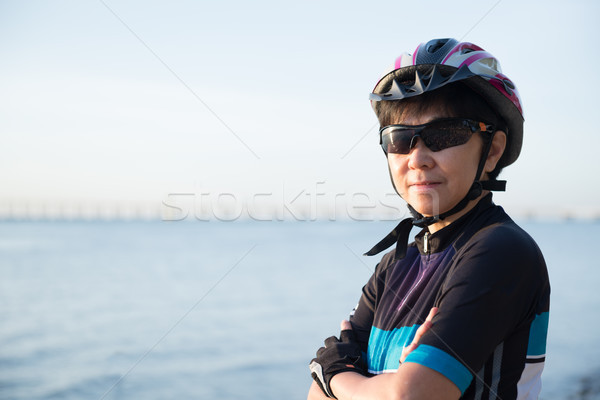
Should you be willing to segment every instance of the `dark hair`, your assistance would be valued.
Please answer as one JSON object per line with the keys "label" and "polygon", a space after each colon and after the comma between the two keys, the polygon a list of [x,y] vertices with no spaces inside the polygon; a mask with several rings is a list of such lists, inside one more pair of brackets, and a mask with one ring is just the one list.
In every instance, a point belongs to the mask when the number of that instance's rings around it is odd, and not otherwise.
{"label": "dark hair", "polygon": [[[437,111],[448,117],[458,117],[467,118],[493,125],[496,130],[502,130],[506,133],[506,123],[482,97],[460,81],[443,86],[438,89],[415,96],[400,100],[384,101],[376,102],[375,111],[381,127],[398,123],[404,119],[417,116],[428,111]],[[495,169],[488,173],[488,179],[495,180],[503,168],[497,165]]]}

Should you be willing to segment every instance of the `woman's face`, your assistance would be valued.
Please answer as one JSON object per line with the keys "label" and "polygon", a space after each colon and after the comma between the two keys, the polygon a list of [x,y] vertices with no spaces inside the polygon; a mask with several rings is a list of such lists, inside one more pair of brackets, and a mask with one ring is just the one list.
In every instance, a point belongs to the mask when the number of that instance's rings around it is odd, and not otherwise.
{"label": "woman's face", "polygon": [[[426,216],[438,215],[448,211],[462,200],[470,189],[473,183],[481,155],[483,142],[481,136],[477,134],[471,137],[467,143],[434,152],[425,146],[422,140],[417,137],[417,143],[411,150],[409,154],[388,154],[388,163],[394,184],[401,197],[417,211]],[[418,117],[405,118],[397,123],[408,125],[419,125],[449,116],[435,111],[421,113]]]}

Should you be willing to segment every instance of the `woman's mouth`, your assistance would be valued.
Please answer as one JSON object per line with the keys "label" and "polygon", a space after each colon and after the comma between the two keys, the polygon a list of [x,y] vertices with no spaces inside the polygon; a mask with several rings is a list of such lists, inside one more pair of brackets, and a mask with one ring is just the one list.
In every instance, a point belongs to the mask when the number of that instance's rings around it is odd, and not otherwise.
{"label": "woman's mouth", "polygon": [[420,191],[433,189],[439,186],[440,182],[434,181],[420,181],[412,183],[408,186],[411,188]]}

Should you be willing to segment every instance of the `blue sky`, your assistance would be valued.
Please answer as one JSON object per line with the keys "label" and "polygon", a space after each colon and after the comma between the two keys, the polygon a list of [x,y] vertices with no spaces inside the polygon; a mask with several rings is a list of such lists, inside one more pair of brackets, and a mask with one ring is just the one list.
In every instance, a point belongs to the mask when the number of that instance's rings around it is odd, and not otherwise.
{"label": "blue sky", "polygon": [[28,204],[65,204],[70,207],[98,202],[159,205],[170,195],[183,192],[235,207],[248,201],[258,208],[289,205],[296,196],[310,210],[349,203],[366,209],[393,196],[367,95],[383,71],[401,54],[434,37],[451,37],[479,44],[500,59],[504,72],[519,86],[526,116],[524,148],[520,159],[501,175],[508,181],[508,190],[495,198],[513,214],[599,216],[600,139],[596,125],[599,56],[597,49],[599,5],[596,1],[496,1],[274,2],[106,1],[3,1],[0,5],[1,94],[0,101],[0,209]]}

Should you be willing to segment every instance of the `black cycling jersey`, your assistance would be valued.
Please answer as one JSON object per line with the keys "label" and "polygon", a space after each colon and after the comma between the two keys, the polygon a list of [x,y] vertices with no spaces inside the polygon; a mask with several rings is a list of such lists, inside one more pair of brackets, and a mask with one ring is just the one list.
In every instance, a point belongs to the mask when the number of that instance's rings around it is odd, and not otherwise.
{"label": "black cycling jersey", "polygon": [[541,386],[541,373],[544,365],[549,309],[550,288],[546,266],[542,254],[533,239],[510,219],[502,208],[493,204],[490,194],[482,199],[471,211],[453,223],[433,234],[424,229],[409,246],[405,258],[393,261],[393,251],[385,255],[363,290],[363,294],[351,318],[353,328],[367,356],[369,373],[378,374],[397,370],[403,347],[411,343],[415,333],[433,306],[440,307],[433,326],[422,338],[419,345],[404,361],[418,363],[442,373],[461,390],[462,399],[537,399]]}

